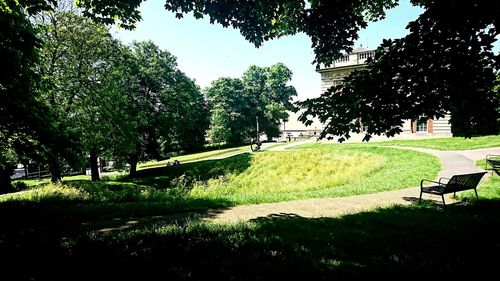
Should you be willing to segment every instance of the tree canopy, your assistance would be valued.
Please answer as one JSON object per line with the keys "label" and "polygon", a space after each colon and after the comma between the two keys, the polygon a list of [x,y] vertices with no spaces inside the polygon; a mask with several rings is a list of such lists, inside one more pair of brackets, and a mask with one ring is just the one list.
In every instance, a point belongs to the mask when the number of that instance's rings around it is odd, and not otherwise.
{"label": "tree canopy", "polygon": [[118,163],[129,162],[133,174],[138,161],[163,158],[173,151],[196,149],[204,144],[208,120],[207,104],[198,86],[176,67],[176,57],[151,42],[139,42],[127,47],[111,37],[106,26],[81,16],[70,1],[44,1],[1,1],[0,6],[0,32],[2,39],[0,54],[3,71],[0,76],[0,92],[2,99],[0,106],[0,151],[0,192],[6,191],[10,184],[10,176],[17,163],[30,164],[34,162],[47,165],[54,181],[60,180],[65,167],[80,169],[89,155],[93,180],[99,180],[99,173],[97,163],[99,156],[114,160]]}
{"label": "tree canopy", "polygon": [[[384,134],[391,136],[400,132],[400,126],[403,119],[414,119],[422,114],[432,117],[441,117],[446,112],[451,112],[453,131],[460,135],[495,133],[498,99],[492,92],[500,57],[491,51],[493,42],[499,33],[500,3],[493,0],[475,0],[458,2],[450,0],[411,0],[412,4],[420,6],[426,11],[415,21],[408,24],[409,35],[401,39],[384,41],[378,49],[376,56],[365,71],[353,74],[341,88],[333,88],[319,98],[302,103],[307,109],[301,120],[307,123],[309,117],[316,116],[327,123],[326,129],[321,136],[340,135],[342,140],[359,131],[359,120],[363,119],[368,128],[367,140],[374,134]],[[328,66],[343,53],[350,52],[361,28],[366,27],[368,22],[384,19],[385,10],[399,5],[397,0],[366,0],[252,1],[167,0],[164,7],[180,18],[189,12],[198,19],[208,15],[210,22],[239,29],[243,36],[258,47],[265,41],[283,36],[302,32],[310,37],[315,55],[314,64]],[[108,11],[100,4],[101,0],[81,0],[88,13],[99,12],[103,20],[110,20],[113,9],[124,11],[122,20],[131,27],[141,16],[133,13],[142,1],[119,1]]]}
{"label": "tree canopy", "polygon": [[[416,119],[420,116],[439,118],[450,112],[452,129],[455,136],[469,136],[473,134],[496,134],[498,130],[498,123],[500,103],[498,94],[493,91],[499,64],[499,55],[492,52],[492,44],[498,34],[498,3],[494,1],[426,1],[424,13],[408,24],[409,34],[403,38],[394,40],[385,40],[377,50],[373,59],[364,70],[355,72],[345,79],[344,84],[331,88],[319,98],[300,103],[307,108],[301,118],[307,125],[309,116],[316,116],[328,125],[320,136],[324,137],[341,136],[340,141],[349,138],[351,133],[361,133],[360,120],[367,129],[365,140],[369,140],[372,135],[383,135],[392,136],[400,132],[404,119]],[[456,15],[450,18],[447,14]]]}
{"label": "tree canopy", "polygon": [[[384,41],[365,70],[352,73],[341,87],[333,87],[316,99],[306,101],[300,104],[307,108],[301,119],[308,124],[310,116],[317,116],[328,125],[321,136],[338,135],[343,140],[360,131],[360,119],[368,129],[365,139],[378,134],[390,136],[399,133],[402,119],[414,119],[423,114],[429,117],[439,117],[450,111],[452,115],[452,128],[460,135],[495,133],[498,128],[498,74],[500,56],[492,51],[492,45],[499,33],[500,2],[491,0],[454,1],[450,0],[411,0],[412,4],[423,7],[424,13],[408,25],[409,34],[403,38]],[[52,164],[54,174],[58,175],[56,159],[65,158],[71,162],[67,147],[73,147],[74,137],[61,120],[61,114],[50,107],[45,95],[56,88],[45,88],[43,73],[38,73],[36,69],[42,44],[29,17],[40,12],[54,9],[59,1],[51,0],[2,0],[0,4],[0,63],[3,71],[0,75],[0,138],[3,155],[0,161],[0,176],[3,180],[15,161],[13,154],[42,158]],[[310,0],[306,1],[278,0],[249,1],[245,0],[222,1],[202,0],[165,0],[165,9],[180,18],[189,13],[198,18],[207,16],[211,22],[239,29],[244,38],[258,46],[268,40],[302,32],[310,37],[315,55],[314,64],[327,66],[343,54],[351,51],[360,29],[366,27],[368,22],[384,19],[385,10],[397,6],[398,0]],[[118,66],[119,59],[111,60],[109,65],[128,73],[134,82],[127,91],[138,95],[128,96],[121,90],[115,92],[120,98],[111,101],[129,101],[133,108],[148,108],[156,113],[159,107],[158,102],[177,108],[153,119],[160,131],[141,126],[140,119],[147,115],[136,114],[128,119],[130,132],[138,132],[142,140],[151,145],[139,149],[135,147],[129,156],[154,155],[164,147],[182,146],[169,139],[172,133],[162,139],[158,132],[176,131],[183,126],[183,116],[194,116],[206,120],[205,116],[171,101],[189,101],[206,113],[206,105],[198,93],[199,89],[175,68],[168,68],[168,75],[155,69],[163,64],[176,63],[174,59],[152,48],[144,48],[146,57],[142,58],[137,50],[128,55],[135,66]],[[141,18],[138,9],[143,0],[77,0],[83,14],[103,23],[118,23],[125,28],[132,28]],[[272,119],[278,118],[287,105],[282,99],[264,107],[254,106],[256,114]],[[118,86],[126,88],[119,76],[105,75],[92,91],[106,85],[108,90]],[[201,140],[201,130],[177,134],[177,138]],[[247,87],[263,78],[250,71],[245,79]],[[161,126],[165,120],[180,120],[177,125]],[[267,91],[254,87],[260,94]],[[71,82],[67,87],[71,88],[77,82]],[[150,142],[153,137],[161,142]],[[94,62],[89,69],[99,64]],[[181,90],[175,85],[183,85]]]}
{"label": "tree canopy", "polygon": [[288,117],[287,110],[295,110],[291,100],[297,93],[293,86],[288,85],[292,77],[292,71],[281,62],[268,67],[250,66],[244,73],[241,79],[224,77],[213,81],[211,85],[205,89],[211,110],[210,130],[209,135],[213,143],[222,143],[239,144],[251,138],[257,137],[256,124],[258,118],[260,133],[264,132],[269,140],[280,135],[279,124]]}
{"label": "tree canopy", "polygon": [[[285,36],[303,32],[311,38],[313,48],[316,56],[315,63],[330,64],[333,59],[340,57],[342,50],[350,52],[355,41],[358,37],[357,33],[362,28],[366,27],[368,22],[382,19],[385,15],[385,9],[397,6],[397,0],[353,0],[349,1],[337,0],[311,0],[307,1],[281,0],[273,0],[251,1],[243,0],[223,1],[201,0],[190,1],[180,0],[165,0],[165,10],[175,13],[176,17],[181,18],[186,14],[191,13],[196,18],[209,17],[210,22],[220,24],[225,27],[231,26],[239,30],[245,39],[259,47],[266,41]],[[82,6],[88,16],[106,23],[113,23],[117,21],[126,28],[132,28],[141,18],[138,9],[143,0],[125,0],[112,2],[100,0],[79,0],[78,4]]]}

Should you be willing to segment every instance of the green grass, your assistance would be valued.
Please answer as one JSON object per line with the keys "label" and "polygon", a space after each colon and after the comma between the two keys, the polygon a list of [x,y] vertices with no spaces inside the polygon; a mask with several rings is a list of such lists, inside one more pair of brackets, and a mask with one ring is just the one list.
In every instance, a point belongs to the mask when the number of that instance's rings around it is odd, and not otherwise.
{"label": "green grass", "polygon": [[417,152],[378,147],[358,146],[345,147],[315,144],[308,149],[278,152],[267,151],[253,154],[242,154],[219,160],[209,160],[187,163],[175,166],[144,169],[138,171],[138,177],[134,179],[123,178],[118,177],[99,182],[90,182],[87,177],[74,177],[65,179],[63,186],[47,185],[19,193],[0,196],[0,202],[13,201],[53,202],[57,201],[66,202],[118,203],[125,202],[168,202],[174,199],[212,201],[218,203],[227,201],[231,205],[284,201],[298,199],[347,196],[370,193],[416,186],[421,178],[434,178],[441,167],[435,157]]}
{"label": "green grass", "polygon": [[308,149],[276,152],[265,151],[253,154],[246,153],[218,160],[207,160],[185,163],[175,166],[144,169],[138,171],[138,177],[132,179],[119,175],[107,177],[101,182],[90,182],[87,176],[66,177],[62,185],[47,184],[34,187],[26,191],[0,196],[0,205],[11,205],[25,206],[30,213],[35,206],[45,206],[49,213],[57,212],[62,209],[75,213],[70,216],[92,219],[101,219],[116,216],[128,216],[151,215],[184,211],[226,207],[244,204],[285,201],[299,199],[337,197],[378,192],[416,186],[421,178],[434,178],[440,168],[438,160],[432,156],[418,152],[379,147],[359,146],[346,147],[315,144]]}
{"label": "green grass", "polygon": [[[370,192],[377,188],[398,188],[406,183],[397,175],[402,174],[411,179],[407,183],[413,186],[428,168],[437,173],[437,159],[424,154],[380,147],[322,145],[314,144],[306,150],[260,153],[258,157],[247,154],[220,160],[209,160],[140,171],[140,177],[133,181],[118,178],[106,182],[94,183],[82,179],[65,182],[66,186],[46,186],[15,195],[2,195],[2,200],[9,196],[28,196],[28,199],[16,201],[11,198],[0,203],[0,249],[3,259],[2,276],[9,280],[147,280],[160,278],[168,280],[324,280],[397,278],[402,279],[454,278],[496,276],[500,252],[500,176],[495,176],[479,187],[480,200],[473,200],[468,204],[450,205],[445,208],[428,204],[390,207],[333,218],[305,218],[290,214],[276,214],[239,224],[221,225],[193,220],[157,220],[147,224],[134,224],[134,219],[125,223],[131,230],[100,232],[85,219],[98,217],[102,212],[135,214],[142,215],[181,210],[182,206],[206,206],[214,201],[190,198],[192,184],[234,175],[233,183],[242,183],[243,190],[249,185],[261,185],[276,181],[272,174],[282,166],[259,170],[260,163],[267,166],[286,160],[284,172],[292,175],[300,172],[289,163],[305,161],[305,167],[314,168],[312,161],[316,161],[326,168],[336,165],[350,169],[348,158],[360,157],[359,166],[364,167],[366,161],[376,161],[373,170],[357,177],[358,182],[350,182],[346,175],[340,187],[359,186],[346,192]],[[304,181],[298,176],[297,183],[313,181],[316,185],[305,185],[307,196],[327,194],[335,187],[315,189],[322,182],[311,177]],[[43,193],[44,189],[58,189],[62,197],[44,202],[45,195],[39,195],[40,201],[34,200],[36,192]],[[246,179],[253,173],[263,180],[254,184]],[[322,171],[312,169],[310,174],[321,175]],[[285,194],[301,193],[291,190],[279,192]],[[178,201],[168,201],[169,196],[176,197]],[[221,203],[228,207],[236,201]],[[90,217],[77,216],[85,211]],[[346,173],[339,169],[339,179]],[[161,198],[155,192],[166,193]]]}
{"label": "green grass", "polygon": [[347,196],[370,193],[416,186],[421,178],[434,178],[440,168],[439,161],[432,156],[422,153],[383,148],[365,147],[343,147],[315,144],[309,149],[279,152],[269,152],[256,155],[250,159],[249,167],[242,172],[234,173],[228,173],[196,183],[190,194],[196,198],[213,199],[222,199],[240,204],[286,201],[298,199]]}
{"label": "green grass", "polygon": [[48,229],[35,228],[30,231],[21,231],[8,223],[2,231],[3,276],[16,276],[15,280],[149,280],[160,274],[163,280],[314,280],[375,279],[390,277],[396,279],[454,278],[495,276],[500,254],[500,215],[500,200],[495,200],[484,200],[473,205],[441,207],[427,206],[391,207],[335,218],[303,218],[291,214],[271,216],[235,225],[217,225],[194,221],[183,223],[168,223],[152,225],[133,230],[107,233],[89,232],[70,235],[61,226]]}
{"label": "green grass", "polygon": [[[494,172],[488,171],[488,174],[484,176],[488,178],[481,183],[477,189],[478,195],[480,199],[500,199],[500,176]],[[457,194],[457,197],[461,200],[472,200],[476,199],[475,192],[471,190],[469,190]],[[486,161],[483,159],[480,160],[476,161],[476,165],[479,169],[484,170]]]}
{"label": "green grass", "polygon": [[460,137],[440,138],[427,139],[417,140],[397,140],[375,143],[377,145],[384,145],[382,146],[391,145],[397,146],[420,147],[441,150],[468,150],[475,149],[496,147],[500,147],[500,135],[492,135],[494,136],[473,137],[469,139]]}
{"label": "green grass", "polygon": [[240,147],[223,149],[191,154],[174,157],[166,160],[160,161],[154,161],[138,164],[138,170],[145,169],[163,167],[169,162],[172,162],[176,160],[182,163],[186,163],[215,158],[218,158],[240,153],[250,151],[250,147],[248,145]]}

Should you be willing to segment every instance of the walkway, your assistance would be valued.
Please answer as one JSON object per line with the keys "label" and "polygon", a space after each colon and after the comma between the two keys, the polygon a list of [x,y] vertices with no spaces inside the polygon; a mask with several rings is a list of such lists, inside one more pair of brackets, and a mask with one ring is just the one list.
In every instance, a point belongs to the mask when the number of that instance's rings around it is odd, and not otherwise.
{"label": "walkway", "polygon": [[285,145],[274,147],[269,148],[268,150],[271,151],[284,151],[289,148],[305,144],[313,143],[316,142],[316,139],[307,139],[307,140],[291,142]]}
{"label": "walkway", "polygon": [[[216,212],[208,219],[218,223],[246,221],[260,217],[265,217],[275,215],[279,215],[292,214],[304,217],[314,217],[335,216],[359,212],[379,207],[385,207],[396,204],[408,204],[419,199],[419,187],[413,187],[399,190],[345,197],[301,200],[285,202],[238,206]],[[442,151],[430,149],[418,148],[392,147],[399,149],[408,149],[431,154],[439,158],[441,162],[442,169],[437,177],[449,177],[455,174],[475,172],[480,171],[475,165],[475,161],[484,158],[486,154],[500,154],[500,148],[493,148],[465,151]],[[424,199],[436,199],[429,195],[424,195]],[[446,198],[451,202],[453,198]]]}

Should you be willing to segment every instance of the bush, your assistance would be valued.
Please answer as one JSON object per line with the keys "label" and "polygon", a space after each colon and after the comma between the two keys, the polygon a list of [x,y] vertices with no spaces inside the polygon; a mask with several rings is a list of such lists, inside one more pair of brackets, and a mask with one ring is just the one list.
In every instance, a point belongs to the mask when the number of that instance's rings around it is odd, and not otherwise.
{"label": "bush", "polygon": [[13,185],[13,191],[16,192],[25,190],[29,188],[27,184],[24,182],[18,181],[20,182],[15,182]]}

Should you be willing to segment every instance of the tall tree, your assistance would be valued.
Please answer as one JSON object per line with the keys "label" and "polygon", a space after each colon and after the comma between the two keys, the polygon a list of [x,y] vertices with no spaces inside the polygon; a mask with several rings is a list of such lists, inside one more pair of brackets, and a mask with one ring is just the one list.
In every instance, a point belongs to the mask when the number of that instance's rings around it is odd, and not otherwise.
{"label": "tall tree", "polygon": [[[492,43],[499,32],[500,2],[493,0],[475,0],[467,1],[411,0],[413,4],[423,7],[426,11],[417,21],[409,25],[410,35],[404,39],[382,44],[379,54],[373,63],[375,69],[392,69],[385,77],[394,77],[407,82],[405,87],[394,86],[392,82],[388,84],[386,79],[376,81],[374,71],[369,74],[361,74],[375,83],[377,89],[383,88],[381,94],[368,93],[360,86],[347,89],[347,85],[360,83],[346,81],[345,98],[338,97],[338,89],[331,89],[320,98],[301,104],[309,108],[301,120],[307,121],[307,116],[317,116],[324,120],[334,120],[342,122],[329,122],[323,136],[332,133],[348,138],[352,132],[357,132],[359,116],[366,115],[363,121],[374,120],[366,140],[373,134],[396,134],[399,130],[392,128],[399,126],[404,118],[415,118],[415,107],[404,104],[419,104],[425,99],[417,112],[439,117],[446,111],[452,111],[453,129],[467,136],[474,132],[493,132],[480,126],[484,122],[490,123],[487,117],[497,105],[490,95],[493,81],[490,68],[498,69],[499,55],[491,56]],[[386,9],[397,6],[398,0],[358,0],[352,1],[330,0],[316,0],[302,1],[254,1],[166,0],[165,8],[180,17],[191,12],[197,19],[207,15],[211,22],[239,29],[246,39],[260,46],[264,41],[286,35],[302,32],[310,36],[316,57],[314,63],[329,65],[344,52],[350,52],[360,29],[366,27],[368,22],[383,19]],[[123,12],[121,19],[132,25],[141,18],[134,13],[142,0],[114,2],[113,9],[106,10],[99,0],[81,0],[87,11],[104,12],[104,20],[110,20],[117,10]],[[420,99],[421,90],[410,91],[401,105],[392,102],[397,88],[407,90],[406,86],[429,89]],[[398,73],[399,65],[411,65],[415,75],[409,80]],[[442,82],[427,86],[417,76]],[[363,104],[366,109],[372,109],[373,114],[355,114]],[[465,51],[475,58],[474,64],[470,59],[460,62]],[[467,103],[472,103],[488,110],[471,110]],[[356,92],[358,100],[353,100],[346,92]],[[462,73],[472,62],[472,67],[466,75]],[[372,100],[375,95],[378,99],[373,104],[364,100]],[[336,116],[349,110],[349,116]],[[377,115],[376,109],[386,113]],[[451,79],[450,74],[459,74]],[[477,79],[484,74],[485,79]],[[391,113],[386,108],[393,108]]]}
{"label": "tall tree", "polygon": [[[82,149],[89,154],[92,180],[99,180],[98,157],[109,145],[112,138],[109,134],[112,129],[114,119],[110,117],[115,107],[113,103],[117,92],[110,89],[110,81],[107,76],[112,72],[113,65],[111,59],[117,46],[105,26],[93,22],[72,12],[58,10],[50,14],[38,25],[41,37],[44,42],[41,53],[40,73],[43,79],[44,99],[55,111],[61,121],[59,126],[72,133],[79,136]],[[51,165],[59,165],[57,157]]]}
{"label": "tall tree", "polygon": [[205,91],[211,106],[210,136],[212,141],[216,143],[224,142],[232,144],[241,144],[247,139],[256,136],[256,120],[258,119],[260,132],[264,132],[269,140],[280,135],[279,124],[288,117],[287,110],[293,110],[292,98],[296,95],[296,89],[288,84],[292,77],[292,73],[282,62],[269,67],[250,66],[244,73],[242,79],[226,78],[221,78],[214,81]]}
{"label": "tall tree", "polygon": [[125,96],[127,103],[125,107],[123,128],[121,129],[124,141],[115,154],[115,158],[125,160],[130,166],[130,177],[135,175],[138,162],[143,161],[162,158],[172,151],[193,149],[203,145],[208,122],[208,111],[206,102],[197,85],[177,68],[176,58],[167,51],[162,50],[150,40],[145,42],[134,42],[121,60],[123,64],[123,71],[122,75],[133,82],[123,86],[127,89]]}
{"label": "tall tree", "polygon": [[191,151],[201,148],[205,142],[205,136],[209,123],[209,113],[206,99],[201,93],[199,86],[182,72],[178,70],[173,73],[173,82],[168,89],[164,90],[161,95],[160,121],[160,128],[167,128],[167,131],[164,130],[160,132],[160,139],[162,154],[164,155],[169,152],[182,150]]}
{"label": "tall tree", "polygon": [[[39,59],[37,50],[41,45],[32,24],[27,17],[43,10],[50,10],[55,1],[13,1],[7,0],[0,3],[0,36],[2,40],[0,47],[0,94],[1,98],[0,111],[0,153],[5,156],[0,158],[0,192],[8,191],[10,187],[10,176],[13,170],[13,152],[20,153],[19,149],[22,147],[22,153],[26,155],[42,155],[51,159],[51,155],[67,156],[67,152],[72,150],[72,146],[66,133],[58,128],[56,119],[50,108],[43,101],[40,96],[39,85],[39,77],[33,68]],[[26,144],[21,146],[17,145],[20,141]],[[64,151],[67,144],[68,150]],[[58,180],[54,176],[52,180]]]}
{"label": "tall tree", "polygon": [[255,114],[251,115],[252,110],[248,96],[245,91],[243,82],[239,79],[233,78],[219,78],[211,83],[210,87],[206,88],[205,92],[209,101],[211,109],[210,130],[209,135],[213,143],[219,143],[223,142],[231,144],[242,144],[250,134],[251,127],[254,126]]}
{"label": "tall tree", "polygon": [[[364,140],[369,140],[372,135],[383,135],[392,136],[401,132],[403,119],[416,119],[423,114],[427,117],[443,117],[447,112],[451,112],[451,124],[454,135],[469,136],[473,134],[498,134],[498,111],[500,104],[498,95],[493,92],[494,85],[498,83],[495,79],[495,69],[498,69],[499,55],[492,52],[492,45],[498,33],[493,24],[499,16],[492,11],[498,11],[498,4],[488,1],[469,1],[465,2],[445,1],[425,1],[426,11],[415,21],[407,25],[410,33],[402,39],[384,41],[365,70],[352,73],[341,86],[333,87],[320,97],[301,103],[308,108],[300,119],[307,122],[308,116],[316,116],[327,125],[322,137],[335,135],[340,136],[341,141],[349,138],[351,133],[360,133],[359,120],[363,120],[363,125],[368,129]],[[446,12],[457,16],[452,17],[444,16]]]}
{"label": "tall tree", "polygon": [[287,110],[293,110],[295,109],[292,103],[292,98],[297,95],[295,88],[287,84],[292,80],[292,72],[282,63],[278,63],[269,67],[265,67],[251,66],[243,75],[244,86],[250,101],[252,110],[251,114],[258,117],[260,129],[265,133],[269,140],[275,137],[278,137],[280,133],[279,126],[281,122],[288,117]]}

